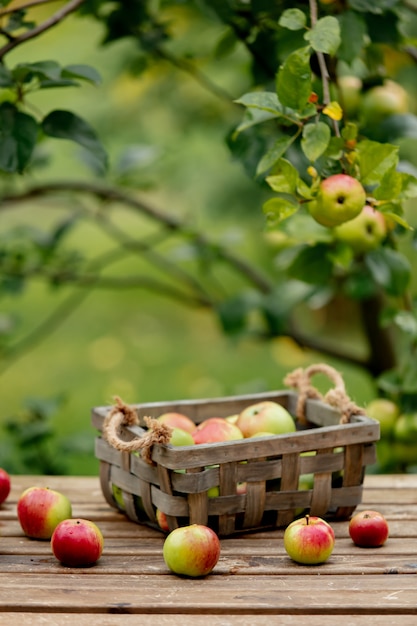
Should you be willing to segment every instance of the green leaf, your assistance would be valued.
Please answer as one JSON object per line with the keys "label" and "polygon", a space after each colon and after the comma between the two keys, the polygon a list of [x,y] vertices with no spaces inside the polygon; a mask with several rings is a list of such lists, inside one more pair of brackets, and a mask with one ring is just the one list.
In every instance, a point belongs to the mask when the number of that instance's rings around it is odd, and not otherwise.
{"label": "green leaf", "polygon": [[69,65],[63,68],[61,74],[61,78],[74,78],[88,81],[96,85],[101,84],[101,77],[98,71],[94,68],[88,65],[79,64],[77,65]]}
{"label": "green leaf", "polygon": [[361,181],[363,185],[378,185],[387,171],[398,164],[398,147],[390,144],[383,144],[369,140],[365,140],[358,143],[356,147],[359,165]]}
{"label": "green leaf", "polygon": [[302,247],[288,269],[288,273],[291,278],[297,279],[309,284],[324,285],[328,286],[332,278],[333,266],[327,255],[328,251],[328,245],[320,243],[314,246],[308,246]]}
{"label": "green leaf", "polygon": [[276,118],[278,114],[265,111],[260,109],[252,108],[248,108],[245,112],[242,121],[233,133],[235,137],[240,133],[246,130],[251,127],[269,120]]}
{"label": "green leaf", "polygon": [[305,155],[310,162],[313,162],[321,156],[326,150],[329,144],[331,133],[329,126],[321,121],[316,123],[309,123],[304,126],[301,143],[301,147]]}
{"label": "green leaf", "polygon": [[411,274],[411,269],[409,261],[405,256],[398,252],[389,248],[379,248],[368,253],[365,257],[365,262],[375,282],[384,289],[389,295],[398,296],[402,295],[410,282]]}
{"label": "green leaf", "polygon": [[14,86],[14,82],[10,71],[4,65],[0,64],[0,87],[9,87]]}
{"label": "green leaf", "polygon": [[22,173],[30,159],[37,141],[39,128],[35,119],[30,115],[20,112],[15,106],[7,102],[0,104],[0,170],[10,173]]}
{"label": "green leaf", "polygon": [[401,0],[350,0],[349,4],[351,9],[362,12],[367,13],[382,14],[387,10],[399,4]]}
{"label": "green leaf", "polygon": [[275,165],[271,174],[266,180],[270,187],[276,192],[287,194],[295,194],[299,179],[299,175],[298,171],[290,162],[285,159],[281,158]]}
{"label": "green leaf", "polygon": [[338,59],[342,60],[349,64],[356,58],[360,56],[365,44],[365,38],[367,31],[366,23],[363,16],[353,11],[348,10],[340,14],[338,17],[340,27],[341,39],[341,43],[337,52]]}
{"label": "green leaf", "polygon": [[401,173],[397,172],[395,165],[386,172],[382,178],[378,187],[374,190],[373,195],[377,200],[382,200],[386,201],[395,199],[396,201],[400,196],[402,188],[402,178]]}
{"label": "green leaf", "polygon": [[79,144],[93,154],[98,164],[103,172],[107,169],[107,155],[95,132],[90,125],[81,118],[69,111],[61,110],[55,110],[48,114],[42,122],[42,128],[45,134],[52,137],[70,140]]}
{"label": "green leaf", "polygon": [[18,81],[23,82],[34,75],[41,80],[59,80],[61,77],[61,67],[56,61],[41,61],[33,63],[22,63],[17,65],[13,70],[13,75]]}
{"label": "green leaf", "polygon": [[294,8],[283,11],[279,20],[279,25],[290,30],[295,31],[305,28],[307,23],[307,19],[305,14],[299,9]]}
{"label": "green leaf", "polygon": [[341,41],[340,30],[340,26],[338,20],[332,16],[325,16],[317,21],[314,27],[304,35],[305,39],[309,41],[313,49],[317,52],[325,53],[330,55],[334,55],[338,49]]}
{"label": "green leaf", "polygon": [[267,218],[269,225],[276,225],[291,216],[298,210],[299,206],[292,201],[285,198],[278,197],[276,198],[272,198],[265,202],[263,206],[263,211]]}
{"label": "green leaf", "polygon": [[278,98],[282,105],[297,110],[303,109],[306,105],[312,90],[312,76],[310,66],[310,47],[305,47],[294,51],[288,56],[283,65],[279,68],[276,83]]}
{"label": "green leaf", "polygon": [[283,111],[282,106],[275,92],[265,92],[257,91],[255,92],[250,92],[245,94],[235,101],[237,104],[241,104],[247,107],[257,109],[274,114],[278,116],[282,114]]}
{"label": "green leaf", "polygon": [[276,141],[272,147],[262,158],[258,165],[257,170],[257,176],[263,173],[275,165],[278,160],[285,154],[288,149],[292,144],[297,136],[297,134],[293,136],[287,136],[281,137]]}

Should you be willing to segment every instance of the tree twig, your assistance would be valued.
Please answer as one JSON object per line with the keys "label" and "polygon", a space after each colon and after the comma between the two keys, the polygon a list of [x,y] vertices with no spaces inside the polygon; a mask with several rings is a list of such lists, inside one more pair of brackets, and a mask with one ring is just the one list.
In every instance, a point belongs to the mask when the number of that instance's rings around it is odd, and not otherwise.
{"label": "tree twig", "polygon": [[14,5],[11,7],[7,7],[0,10],[0,18],[6,15],[18,12],[35,6],[52,3],[52,2],[56,2],[59,0],[32,0],[24,4],[18,6]]}

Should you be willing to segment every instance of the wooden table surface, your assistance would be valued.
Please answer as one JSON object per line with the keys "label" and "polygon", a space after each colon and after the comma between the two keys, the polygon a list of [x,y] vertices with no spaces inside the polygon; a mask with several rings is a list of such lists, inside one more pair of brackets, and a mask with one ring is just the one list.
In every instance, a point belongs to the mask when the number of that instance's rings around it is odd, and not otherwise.
{"label": "wooden table surface", "polygon": [[[266,624],[324,626],[338,624],[357,626],[417,625],[417,475],[366,476],[363,501],[358,509],[374,508],[386,516],[390,526],[390,538],[382,548],[362,549],[354,546],[349,537],[347,521],[334,523],[336,542],[334,551],[327,563],[319,566],[303,566],[292,563],[283,549],[283,531],[260,532],[222,540],[221,558],[212,574],[202,579],[187,579],[176,576],[167,570],[162,555],[164,535],[156,530],[129,521],[105,502],[97,477],[56,477],[12,476],[12,493],[0,509],[0,623],[26,626],[30,624],[58,624],[82,626],[92,624],[129,626],[133,624],[197,626],[258,626]],[[73,502],[73,516],[87,518],[97,523],[103,532],[105,543],[102,559],[92,568],[74,569],[61,566],[52,555],[49,542],[30,540],[23,535],[16,516],[16,502],[23,489],[33,485],[49,486],[66,494]]]}

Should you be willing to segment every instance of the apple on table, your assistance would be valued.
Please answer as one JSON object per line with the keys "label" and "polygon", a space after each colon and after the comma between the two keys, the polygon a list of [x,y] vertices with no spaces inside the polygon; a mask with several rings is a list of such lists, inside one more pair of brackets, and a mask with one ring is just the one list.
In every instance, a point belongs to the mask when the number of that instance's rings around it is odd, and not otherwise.
{"label": "apple on table", "polygon": [[8,497],[10,493],[11,485],[11,480],[10,476],[6,470],[0,468],[0,505],[5,502]]}
{"label": "apple on table", "polygon": [[295,520],[286,527],[284,534],[284,548],[292,560],[300,564],[307,565],[315,565],[323,563],[329,558],[333,551],[335,543],[335,536],[334,531],[331,525],[320,517],[307,515],[303,517]]}
{"label": "apple on table", "polygon": [[63,565],[70,567],[87,567],[95,564],[99,559],[102,553],[104,544],[103,536],[98,526],[90,520],[79,518],[64,520],[58,524],[53,533],[51,539],[51,548],[54,555]]}
{"label": "apple on table", "polygon": [[352,540],[357,546],[366,548],[381,547],[387,541],[389,534],[389,526],[385,517],[377,511],[371,510],[367,510],[356,513],[349,522],[349,533]]}
{"label": "apple on table", "polygon": [[219,560],[221,548],[220,540],[214,530],[204,525],[198,524],[191,524],[191,525],[180,527],[174,530],[166,537],[163,547],[163,557],[168,568],[175,574],[188,577],[202,577],[210,574]]}
{"label": "apple on table", "polygon": [[25,535],[31,538],[45,540],[51,538],[53,532],[58,524],[62,521],[72,517],[72,506],[70,501],[67,496],[55,490],[50,489],[47,487],[34,486],[24,490],[17,503],[17,513],[20,524]]}

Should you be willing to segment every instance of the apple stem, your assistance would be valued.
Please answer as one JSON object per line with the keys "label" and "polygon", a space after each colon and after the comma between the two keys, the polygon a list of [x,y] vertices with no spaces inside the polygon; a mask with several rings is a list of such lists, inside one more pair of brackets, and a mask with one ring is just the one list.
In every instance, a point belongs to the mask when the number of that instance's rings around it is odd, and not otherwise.
{"label": "apple stem", "polygon": [[309,521],[310,517],[308,514],[305,516],[306,521],[306,525],[309,525]]}

